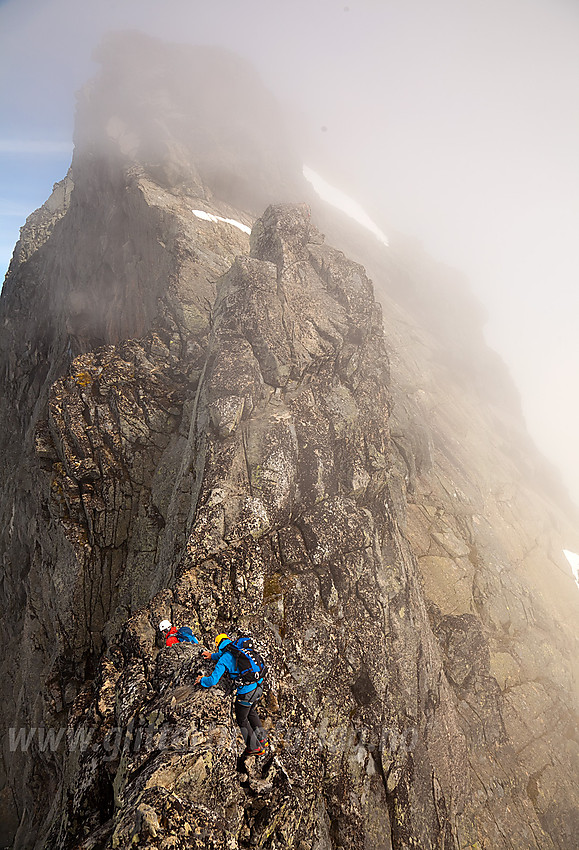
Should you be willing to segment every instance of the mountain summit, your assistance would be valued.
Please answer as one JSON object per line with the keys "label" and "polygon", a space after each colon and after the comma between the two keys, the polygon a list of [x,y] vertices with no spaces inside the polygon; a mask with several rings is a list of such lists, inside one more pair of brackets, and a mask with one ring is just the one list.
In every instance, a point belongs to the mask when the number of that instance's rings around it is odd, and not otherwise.
{"label": "mountain summit", "polygon": [[[281,848],[568,850],[579,833],[576,723],[579,592],[562,549],[579,551],[577,516],[554,476],[526,434],[516,393],[500,360],[484,345],[480,310],[459,278],[398,237],[386,245],[315,198],[278,106],[248,64],[221,50],[164,45],[136,33],[111,36],[97,52],[103,71],[80,92],[72,169],[23,229],[1,296],[0,362],[3,476],[1,485],[3,748],[0,776],[3,816],[0,843],[18,850],[124,848]],[[246,758],[223,691],[195,687],[197,675],[212,669],[194,644],[161,645],[157,625],[162,621],[189,626],[207,648],[218,634],[251,634],[267,660],[266,693],[260,705],[270,751]]]}

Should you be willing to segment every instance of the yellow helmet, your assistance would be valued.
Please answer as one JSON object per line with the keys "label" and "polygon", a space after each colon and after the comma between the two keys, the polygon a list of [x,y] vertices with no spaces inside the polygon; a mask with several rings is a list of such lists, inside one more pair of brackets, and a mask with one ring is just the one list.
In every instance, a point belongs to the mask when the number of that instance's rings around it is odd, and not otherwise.
{"label": "yellow helmet", "polygon": [[219,647],[220,643],[223,639],[228,639],[229,641],[228,635],[227,635],[223,633],[218,635],[215,639],[215,644],[217,648]]}

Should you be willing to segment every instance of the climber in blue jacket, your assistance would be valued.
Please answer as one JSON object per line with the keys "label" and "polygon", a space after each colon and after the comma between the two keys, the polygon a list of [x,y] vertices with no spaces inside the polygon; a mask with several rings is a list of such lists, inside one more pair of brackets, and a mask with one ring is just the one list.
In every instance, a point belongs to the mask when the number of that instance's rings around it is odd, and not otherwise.
{"label": "climber in blue jacket", "polygon": [[243,755],[258,755],[264,752],[268,744],[266,740],[266,734],[256,710],[255,706],[263,693],[263,677],[249,684],[236,683],[239,672],[236,658],[232,652],[226,650],[232,643],[231,639],[225,634],[219,634],[215,640],[217,651],[212,653],[206,650],[202,653],[204,658],[217,662],[210,676],[199,675],[194,682],[207,689],[217,684],[223,675],[227,673],[233,684],[236,694],[234,706],[236,720],[239,726],[245,742],[246,748]]}

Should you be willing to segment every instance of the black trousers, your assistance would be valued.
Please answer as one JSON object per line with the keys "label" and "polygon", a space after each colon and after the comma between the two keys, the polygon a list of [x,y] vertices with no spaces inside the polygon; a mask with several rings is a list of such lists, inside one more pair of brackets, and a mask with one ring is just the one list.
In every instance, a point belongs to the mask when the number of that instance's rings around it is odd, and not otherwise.
{"label": "black trousers", "polygon": [[254,690],[237,696],[234,704],[236,720],[239,726],[246,745],[246,749],[250,750],[257,749],[266,739],[266,734],[256,710],[255,706],[259,699],[263,693],[263,685],[258,685]]}

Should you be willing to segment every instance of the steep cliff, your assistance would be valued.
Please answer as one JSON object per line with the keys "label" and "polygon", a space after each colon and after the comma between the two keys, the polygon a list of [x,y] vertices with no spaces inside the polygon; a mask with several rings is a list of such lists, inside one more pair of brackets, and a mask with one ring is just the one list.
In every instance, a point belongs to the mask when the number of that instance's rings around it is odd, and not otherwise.
{"label": "steep cliff", "polygon": [[[198,847],[331,848],[570,848],[578,831],[577,642],[579,595],[562,549],[579,549],[577,516],[525,432],[515,392],[498,358],[484,346],[480,313],[461,283],[412,248],[385,248],[312,198],[275,106],[251,70],[221,51],[166,47],[144,37],[114,37],[99,51],[104,71],[80,96],[72,171],[25,227],[1,295],[2,453],[5,469],[1,498],[3,731],[3,843],[18,848]],[[274,755],[241,763],[228,697],[192,686],[202,661],[195,647],[158,648],[154,626],[164,618],[191,626],[208,647],[217,632],[251,631],[267,654],[271,672],[263,712]],[[327,245],[319,225],[340,249]]]}

